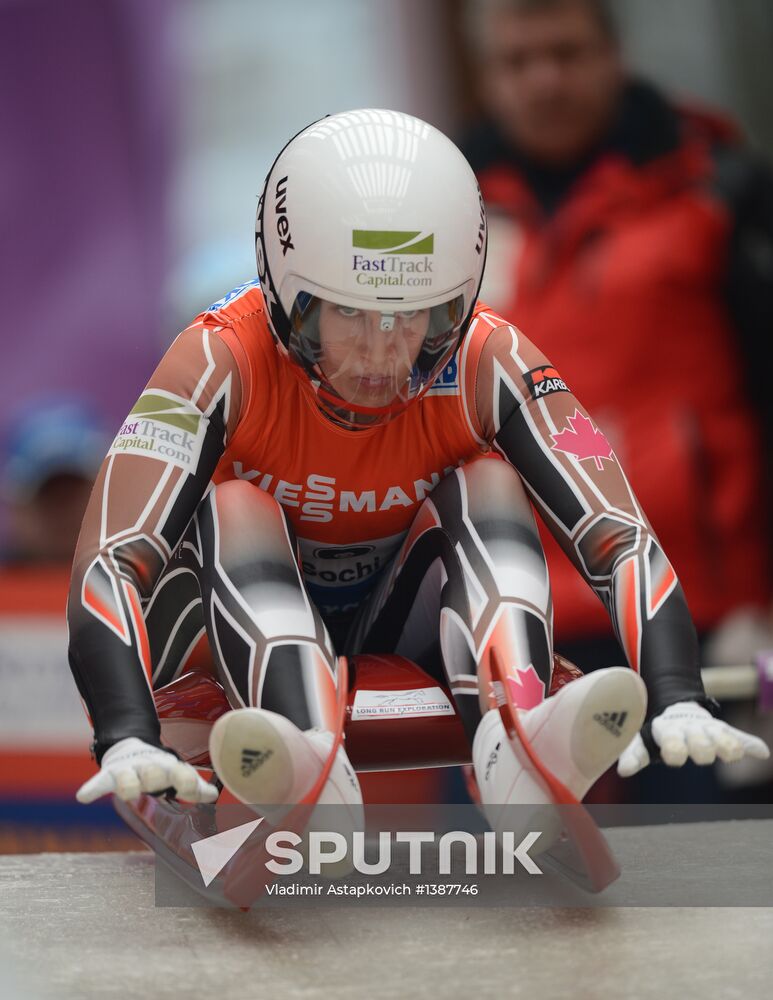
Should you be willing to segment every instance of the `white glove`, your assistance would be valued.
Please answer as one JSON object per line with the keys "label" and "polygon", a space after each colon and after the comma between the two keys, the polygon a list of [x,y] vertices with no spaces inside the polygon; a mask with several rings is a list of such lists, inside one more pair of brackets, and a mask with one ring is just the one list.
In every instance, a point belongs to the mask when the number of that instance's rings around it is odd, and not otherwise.
{"label": "white glove", "polygon": [[150,745],[134,736],[119,741],[107,750],[102,758],[100,770],[82,785],[75,795],[80,803],[89,803],[106,794],[113,793],[123,800],[135,799],[142,793],[159,792],[167,788],[173,788],[177,797],[185,801],[212,803],[218,798],[218,791],[214,786],[204,781],[192,766],[178,759],[171,753]]}
{"label": "white glove", "polygon": [[[738,761],[746,755],[760,759],[766,759],[771,755],[768,747],[760,738],[746,733],[715,718],[703,707],[692,701],[673,704],[652,720],[651,729],[654,742],[659,746],[662,762],[673,767],[683,766],[689,756],[696,764],[705,765],[713,763],[717,757],[727,763]],[[641,735],[637,735],[619,758],[617,770],[621,777],[632,776],[650,763],[650,756]]]}

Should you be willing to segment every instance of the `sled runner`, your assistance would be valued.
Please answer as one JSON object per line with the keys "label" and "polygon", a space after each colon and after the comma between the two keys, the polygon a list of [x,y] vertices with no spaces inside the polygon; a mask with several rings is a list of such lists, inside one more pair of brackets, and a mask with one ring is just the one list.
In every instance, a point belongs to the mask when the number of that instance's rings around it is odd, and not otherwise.
{"label": "sled runner", "polygon": [[[446,687],[412,662],[398,655],[360,655],[338,661],[338,732],[323,770],[305,797],[281,817],[281,828],[302,833],[328,777],[340,741],[344,739],[348,755],[357,772],[382,771],[469,764],[472,754],[453,699]],[[526,753],[559,809],[566,834],[555,848],[539,856],[541,861],[588,891],[599,892],[618,877],[619,869],[605,840],[590,815],[536,756],[520,725],[499,655],[493,650],[490,666],[501,716],[510,739]],[[243,810],[244,822],[255,819],[257,814],[224,791],[215,806],[189,805],[167,797],[144,795],[129,803],[114,797],[115,809],[135,833],[192,888],[202,892],[203,882],[191,845],[219,832],[218,809],[228,806],[228,829]],[[203,770],[212,770],[206,743],[214,721],[230,709],[223,688],[207,673],[187,673],[154,694],[164,742],[184,760]],[[258,899],[273,877],[267,877],[265,839],[275,826],[264,820],[258,836],[226,866],[218,887],[208,887],[207,898],[246,909]],[[582,675],[578,668],[556,655],[550,694]],[[476,794],[474,779],[467,778],[473,798]]]}

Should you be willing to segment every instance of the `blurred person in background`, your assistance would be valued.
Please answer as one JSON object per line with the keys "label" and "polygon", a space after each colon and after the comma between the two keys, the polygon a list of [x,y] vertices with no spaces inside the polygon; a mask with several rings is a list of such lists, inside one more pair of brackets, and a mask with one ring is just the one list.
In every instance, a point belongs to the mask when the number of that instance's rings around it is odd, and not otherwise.
{"label": "blurred person in background", "polygon": [[[702,640],[704,659],[743,662],[770,639],[770,404],[764,346],[773,327],[773,182],[769,169],[743,143],[734,124],[713,111],[683,106],[626,71],[610,6],[602,0],[476,0],[467,4],[467,27],[484,116],[461,144],[478,177],[490,217],[489,257],[482,297],[520,325],[561,370],[571,371],[571,389],[597,415],[679,575]],[[556,606],[556,647],[586,670],[622,661],[602,608],[549,537],[544,536]]]}
{"label": "blurred person in background", "polygon": [[0,560],[7,567],[53,565],[68,566],[72,559],[82,519],[93,483],[109,440],[94,413],[79,398],[45,398],[27,405],[16,417],[9,430],[2,479],[2,496],[5,506],[5,530]]}
{"label": "blurred person in background", "polygon": [[[769,169],[744,145],[734,124],[715,112],[683,106],[626,72],[610,5],[600,0],[470,0],[467,24],[484,115],[461,144],[481,183],[490,219],[489,261],[482,296],[521,325],[556,365],[572,372],[571,387],[598,417],[678,572],[701,637],[704,662],[744,662],[771,640],[770,395],[766,391],[765,343],[773,324],[773,182]],[[555,600],[557,647],[585,670],[621,662],[621,649],[610,631],[603,611],[550,537],[544,536]]]}

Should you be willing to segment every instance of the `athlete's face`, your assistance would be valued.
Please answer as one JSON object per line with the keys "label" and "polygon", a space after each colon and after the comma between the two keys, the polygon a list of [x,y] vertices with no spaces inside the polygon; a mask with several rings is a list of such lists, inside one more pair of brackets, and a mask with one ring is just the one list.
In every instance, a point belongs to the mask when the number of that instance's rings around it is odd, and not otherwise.
{"label": "athlete's face", "polygon": [[320,365],[325,377],[336,392],[346,401],[369,407],[389,406],[406,382],[420,351],[429,327],[430,309],[388,314],[373,310],[354,309],[322,300],[320,304],[319,335],[322,356]]}

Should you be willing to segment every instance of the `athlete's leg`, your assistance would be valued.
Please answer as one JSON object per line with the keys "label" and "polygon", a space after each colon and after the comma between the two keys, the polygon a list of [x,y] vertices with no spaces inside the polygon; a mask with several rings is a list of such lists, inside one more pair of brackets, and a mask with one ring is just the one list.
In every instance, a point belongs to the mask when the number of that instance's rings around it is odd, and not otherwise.
{"label": "athlete's leg", "polygon": [[[243,779],[259,784],[252,801],[275,801],[301,795],[326,754],[336,727],[336,657],[325,626],[305,591],[296,560],[293,540],[281,507],[272,497],[248,483],[236,481],[214,487],[201,503],[185,537],[154,594],[146,618],[150,628],[157,680],[167,682],[181,669],[171,652],[184,651],[204,624],[217,673],[233,709],[250,709],[252,713],[229,713],[213,731],[214,755],[220,758],[219,775],[231,787]],[[167,639],[163,640],[162,622],[167,623]],[[236,773],[234,780],[220,771]],[[249,750],[249,760],[241,758]]]}
{"label": "athlete's leg", "polygon": [[533,514],[520,477],[509,464],[494,458],[483,458],[459,468],[441,482],[425,500],[394,563],[354,625],[346,646],[352,651],[401,653],[437,675],[440,662],[471,742],[489,701],[489,658],[491,647],[497,646],[515,680],[521,684],[520,704],[526,708],[540,701],[549,688],[552,665],[552,610],[548,573]]}
{"label": "athlete's leg", "polygon": [[232,706],[259,706],[286,716],[302,730],[316,726],[330,730],[335,724],[335,653],[319,613],[306,595],[295,555],[295,546],[281,507],[271,496],[247,483],[233,481],[214,488],[196,514],[201,564],[199,575],[205,617],[212,651]]}
{"label": "athlete's leg", "polygon": [[[499,829],[503,805],[517,803],[548,804],[551,800],[529,760],[511,746],[495,706],[490,670],[492,649],[497,649],[525,732],[548,767],[580,798],[614,760],[643,722],[645,702],[641,680],[628,670],[607,670],[575,682],[548,700],[552,667],[552,609],[547,568],[530,505],[519,477],[510,465],[492,458],[482,459],[458,469],[439,484],[423,504],[393,567],[357,620],[348,641],[352,651],[401,653],[431,670],[439,648],[441,663],[472,747],[473,763],[483,802],[493,827]],[[614,712],[621,725],[610,728],[594,721]]]}
{"label": "athlete's leg", "polygon": [[154,688],[169,683],[184,670],[192,650],[206,631],[217,674],[233,707],[259,706],[286,716],[301,729],[329,728],[335,713],[335,653],[319,613],[307,596],[297,566],[291,533],[279,503],[247,482],[236,481],[216,486],[203,500],[185,536],[160,579],[145,612],[153,665]]}
{"label": "athlete's leg", "polygon": [[210,671],[214,668],[206,646],[206,630],[198,575],[200,566],[192,554],[197,543],[195,517],[159,579],[144,610],[144,618],[148,636],[152,670],[152,683],[155,690],[164,687],[191,669],[199,669],[203,663]]}

